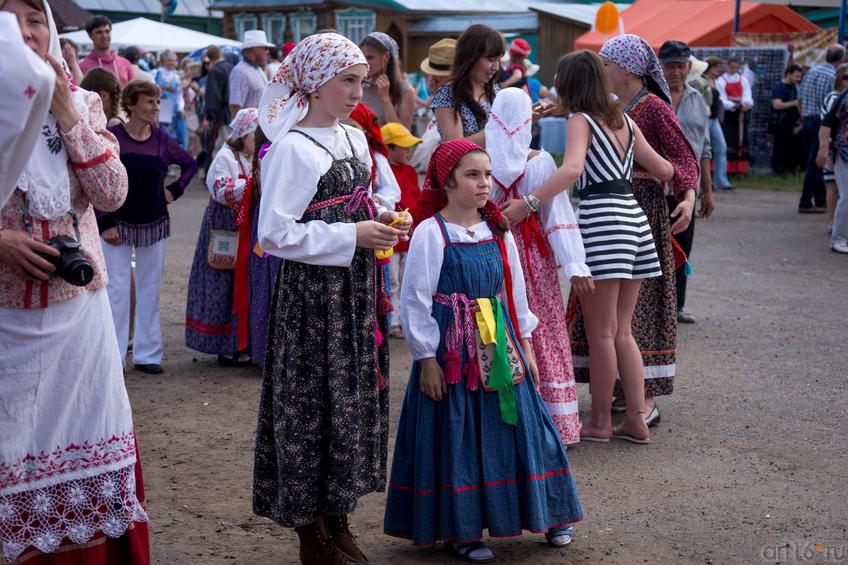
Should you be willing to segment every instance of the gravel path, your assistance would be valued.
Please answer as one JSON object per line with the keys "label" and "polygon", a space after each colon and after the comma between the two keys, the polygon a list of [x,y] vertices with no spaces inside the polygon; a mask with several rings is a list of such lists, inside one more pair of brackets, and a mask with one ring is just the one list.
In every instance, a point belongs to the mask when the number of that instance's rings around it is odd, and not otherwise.
{"label": "gravel path", "polygon": [[[549,549],[538,535],[492,541],[500,563],[749,563],[848,560],[848,515],[844,501],[848,493],[845,408],[848,355],[846,348],[848,258],[830,252],[822,216],[797,215],[795,193],[743,190],[717,196],[717,218],[698,223],[687,309],[698,317],[697,325],[681,327],[676,393],[659,401],[663,418],[648,447],[624,444],[582,445],[568,451],[587,517],[575,529],[575,540],[566,550]],[[212,358],[186,350],[183,337],[186,287],[198,229],[208,196],[198,182],[171,210],[173,222],[162,293],[162,321],[166,347],[164,375],[153,377],[130,370],[127,375],[144,470],[154,563],[166,564],[297,564],[297,546],[295,534],[251,513],[253,445],[261,375],[258,369],[222,370]],[[457,562],[440,548],[423,550],[382,534],[384,493],[363,497],[351,525],[368,557],[381,564]],[[403,342],[392,340],[392,421],[396,423],[411,360]],[[580,386],[581,412],[589,406],[588,387]]]}

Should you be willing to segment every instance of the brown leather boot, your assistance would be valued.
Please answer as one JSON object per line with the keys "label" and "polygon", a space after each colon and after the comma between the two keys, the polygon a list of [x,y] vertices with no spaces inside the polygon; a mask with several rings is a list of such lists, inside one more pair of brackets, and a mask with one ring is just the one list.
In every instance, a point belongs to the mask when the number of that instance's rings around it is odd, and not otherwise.
{"label": "brown leather boot", "polygon": [[324,520],[326,524],[329,535],[336,547],[344,554],[354,562],[360,564],[366,564],[370,562],[358,546],[353,535],[349,529],[347,515],[334,515],[332,516],[324,516]]}
{"label": "brown leather boot", "polygon": [[294,528],[300,539],[300,548],[299,555],[302,565],[350,565],[355,562],[348,558],[333,542],[323,521],[320,517],[316,522],[305,526]]}

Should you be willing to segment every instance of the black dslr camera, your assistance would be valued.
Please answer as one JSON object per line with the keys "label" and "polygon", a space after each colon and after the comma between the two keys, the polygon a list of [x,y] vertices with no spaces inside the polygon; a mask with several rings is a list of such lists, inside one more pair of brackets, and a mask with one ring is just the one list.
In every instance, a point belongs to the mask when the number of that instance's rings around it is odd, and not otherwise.
{"label": "black dslr camera", "polygon": [[70,284],[81,287],[87,285],[92,281],[94,274],[93,266],[85,257],[79,242],[68,236],[60,235],[52,238],[44,243],[60,252],[58,256],[44,256],[56,269],[54,274],[59,276]]}

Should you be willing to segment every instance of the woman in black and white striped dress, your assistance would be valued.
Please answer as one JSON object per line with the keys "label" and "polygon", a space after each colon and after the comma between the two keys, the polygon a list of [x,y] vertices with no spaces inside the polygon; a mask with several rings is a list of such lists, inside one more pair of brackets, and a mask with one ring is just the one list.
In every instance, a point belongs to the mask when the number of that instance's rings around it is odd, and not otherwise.
{"label": "woman in black and white striped dress", "polygon": [[[580,192],[578,226],[582,235],[591,277],[572,278],[572,288],[579,297],[583,308],[591,354],[589,362],[592,376],[592,410],[582,424],[581,440],[606,443],[613,437],[637,443],[648,443],[650,434],[645,423],[643,368],[641,355],[630,331],[641,279],[662,275],[648,221],[632,193],[631,178],[634,159],[662,182],[671,179],[674,173],[672,166],[652,149],[638,128],[612,99],[602,59],[587,50],[565,55],[558,64],[556,86],[563,112],[572,114],[568,121],[565,158],[562,165],[549,179],[521,201],[508,202],[504,211],[512,224],[541,203],[575,184]],[[612,395],[617,371],[620,375],[628,406],[624,422],[613,431],[611,419]]]}

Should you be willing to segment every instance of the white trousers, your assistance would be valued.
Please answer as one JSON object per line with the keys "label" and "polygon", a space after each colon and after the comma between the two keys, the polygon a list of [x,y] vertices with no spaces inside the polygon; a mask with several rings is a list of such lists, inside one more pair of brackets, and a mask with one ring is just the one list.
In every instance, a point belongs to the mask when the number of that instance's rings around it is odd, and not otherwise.
{"label": "white trousers", "polygon": [[392,320],[392,326],[396,328],[400,327],[400,293],[407,256],[407,252],[395,252],[390,258],[389,270],[390,275],[391,300],[393,305]]}
{"label": "white trousers", "polygon": [[[133,364],[161,364],[163,349],[160,322],[160,286],[163,273],[167,239],[163,239],[151,246],[135,248],[136,267],[135,276],[136,305],[133,352]],[[107,288],[122,363],[125,367],[128,342],[130,313],[130,291],[133,247],[128,245],[111,245],[102,240],[102,245],[109,280]]]}

